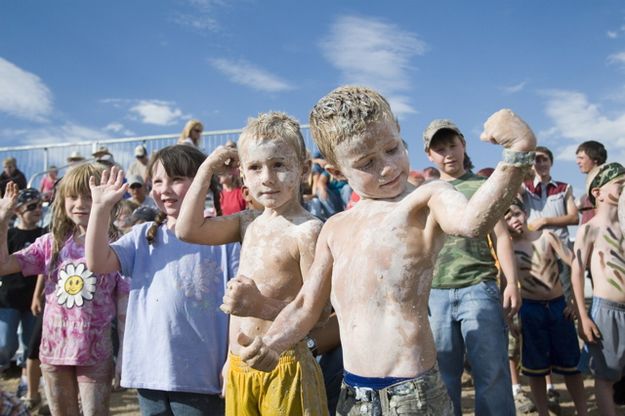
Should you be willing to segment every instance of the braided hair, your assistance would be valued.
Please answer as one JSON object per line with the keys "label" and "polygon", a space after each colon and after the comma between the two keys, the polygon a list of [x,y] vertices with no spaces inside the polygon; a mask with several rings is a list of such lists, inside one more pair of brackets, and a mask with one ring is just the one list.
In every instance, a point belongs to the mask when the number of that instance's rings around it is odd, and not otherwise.
{"label": "braided hair", "polygon": [[[148,180],[152,177],[153,171],[156,164],[160,162],[169,177],[184,177],[191,178],[195,177],[200,166],[206,158],[205,154],[195,147],[186,145],[172,145],[164,148],[158,151],[151,159],[148,166]],[[166,222],[167,214],[159,210],[156,216],[153,223],[148,230],[146,236],[147,240],[150,245],[154,244],[158,229]],[[209,186],[212,193],[217,216],[221,216],[222,212],[220,202],[220,187],[216,177],[214,175]]]}

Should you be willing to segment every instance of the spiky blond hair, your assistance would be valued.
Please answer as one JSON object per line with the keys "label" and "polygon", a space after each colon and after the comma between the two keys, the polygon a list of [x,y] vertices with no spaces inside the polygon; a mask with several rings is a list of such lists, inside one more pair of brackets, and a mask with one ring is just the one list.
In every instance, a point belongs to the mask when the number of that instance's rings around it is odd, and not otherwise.
{"label": "spiky blond hair", "polygon": [[341,86],[320,99],[311,112],[309,118],[311,133],[315,142],[323,156],[332,164],[337,164],[334,150],[337,145],[345,141],[350,140],[362,134],[370,124],[383,120],[389,121],[399,126],[386,99],[377,92],[367,87],[355,86]]}

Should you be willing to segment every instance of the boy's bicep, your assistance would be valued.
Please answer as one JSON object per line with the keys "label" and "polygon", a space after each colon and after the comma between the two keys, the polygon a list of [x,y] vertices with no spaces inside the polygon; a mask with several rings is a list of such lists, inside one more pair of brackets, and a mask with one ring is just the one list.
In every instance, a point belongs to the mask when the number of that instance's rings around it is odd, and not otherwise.
{"label": "boy's bicep", "polygon": [[464,217],[468,202],[465,196],[449,185],[449,186],[435,190],[430,197],[428,204],[430,211],[445,234],[454,235],[462,235],[462,223],[461,219]]}
{"label": "boy's bicep", "polygon": [[311,224],[310,228],[304,233],[302,235],[298,240],[300,263],[300,270],[303,281],[306,281],[309,272],[314,260],[317,243],[321,229],[322,224],[320,221],[319,223]]}
{"label": "boy's bicep", "polygon": [[312,306],[316,310],[322,308],[329,302],[331,287],[332,271],[334,262],[332,253],[328,244],[326,227],[323,227],[317,241],[314,257],[303,286],[301,292],[305,302]]}

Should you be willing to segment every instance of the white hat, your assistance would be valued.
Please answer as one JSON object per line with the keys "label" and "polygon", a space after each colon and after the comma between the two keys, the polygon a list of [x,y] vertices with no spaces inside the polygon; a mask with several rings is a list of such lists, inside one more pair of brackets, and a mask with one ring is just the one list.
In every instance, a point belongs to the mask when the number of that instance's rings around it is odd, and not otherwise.
{"label": "white hat", "polygon": [[101,159],[100,158],[105,155],[110,155],[112,156],[107,147],[105,146],[100,146],[96,151],[92,153],[92,156],[97,159]]}
{"label": "white hat", "polygon": [[147,152],[146,148],[142,145],[139,145],[135,147],[134,152],[135,157],[142,157],[146,156]]}
{"label": "white hat", "polygon": [[78,152],[73,150],[67,159],[67,162],[73,162],[82,161],[86,159]]}

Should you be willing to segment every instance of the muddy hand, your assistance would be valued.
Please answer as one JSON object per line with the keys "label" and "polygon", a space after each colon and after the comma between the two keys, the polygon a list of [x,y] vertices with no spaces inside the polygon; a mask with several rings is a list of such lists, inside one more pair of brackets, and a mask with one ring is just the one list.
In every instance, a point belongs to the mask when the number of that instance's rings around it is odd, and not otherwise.
{"label": "muddy hand", "polygon": [[533,151],[536,146],[536,138],[530,127],[518,116],[508,109],[502,109],[490,116],[484,124],[484,130],[480,137],[481,140],[499,144],[508,149],[521,152]]}
{"label": "muddy hand", "polygon": [[240,351],[240,356],[243,361],[251,367],[260,371],[270,372],[276,367],[279,358],[279,354],[268,347],[259,335],[252,339],[241,331],[236,339],[242,347]]}

